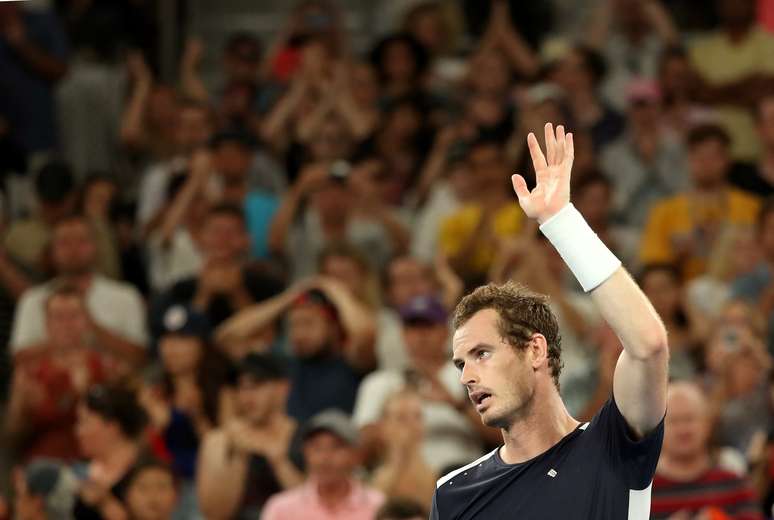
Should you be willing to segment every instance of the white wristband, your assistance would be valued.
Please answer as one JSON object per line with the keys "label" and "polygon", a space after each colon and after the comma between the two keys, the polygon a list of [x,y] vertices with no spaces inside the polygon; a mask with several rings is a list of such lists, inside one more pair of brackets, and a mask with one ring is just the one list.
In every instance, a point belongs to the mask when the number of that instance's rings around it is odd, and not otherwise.
{"label": "white wristband", "polygon": [[553,245],[577,279],[585,291],[589,292],[606,280],[621,266],[621,262],[608,248],[591,228],[573,204],[569,203],[540,226],[541,231]]}

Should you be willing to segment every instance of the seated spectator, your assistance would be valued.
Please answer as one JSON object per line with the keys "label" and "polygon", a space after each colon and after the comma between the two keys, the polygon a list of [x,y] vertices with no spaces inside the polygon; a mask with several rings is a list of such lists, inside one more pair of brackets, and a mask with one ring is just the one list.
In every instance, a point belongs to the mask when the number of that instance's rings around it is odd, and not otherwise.
{"label": "seated spectator", "polygon": [[73,287],[81,294],[88,312],[88,332],[101,352],[132,366],[137,366],[144,357],[147,337],[144,304],[138,291],[127,284],[107,279],[95,271],[97,250],[92,226],[84,216],[72,216],[58,221],[53,231],[51,250],[52,261],[57,276],[50,282],[31,288],[22,295],[16,311],[11,340],[13,350],[16,357],[36,351],[33,347],[43,341],[45,336],[45,302],[57,284],[65,284]]}
{"label": "seated spectator", "polygon": [[403,334],[410,363],[408,370],[379,370],[365,378],[358,392],[353,419],[363,433],[366,449],[378,450],[381,444],[388,442],[380,424],[380,418],[386,402],[392,394],[405,388],[415,389],[421,397],[425,424],[422,451],[425,460],[436,471],[455,463],[476,458],[482,454],[482,437],[492,443],[498,443],[501,438],[498,431],[484,426],[466,398],[463,386],[459,384],[459,374],[450,359],[448,348],[449,334],[446,309],[433,297],[424,296],[413,299],[400,310],[403,327]]}
{"label": "seated spectator", "polygon": [[717,119],[712,107],[702,103],[697,94],[701,86],[701,81],[698,73],[693,66],[687,51],[681,47],[670,47],[662,53],[659,66],[659,85],[662,95],[662,123],[671,133],[683,139],[690,129],[701,123]]}
{"label": "seated spectator", "polygon": [[669,388],[667,404],[669,412],[666,416],[663,446],[655,477],[653,482],[651,514],[654,519],[708,518],[750,520],[763,519],[755,491],[745,479],[718,466],[710,451],[710,438],[712,431],[712,414],[710,406],[700,388],[691,382],[672,383]]}
{"label": "seated spectator", "polygon": [[688,181],[685,169],[685,153],[681,142],[666,131],[661,122],[661,94],[655,82],[639,80],[627,86],[628,119],[626,132],[603,151],[600,164],[606,175],[612,179],[614,206],[618,223],[639,229],[644,225],[650,208],[655,201],[673,195],[687,187]]}
{"label": "seated spectator", "polygon": [[259,266],[248,262],[249,238],[244,215],[240,208],[229,205],[218,205],[208,210],[199,235],[199,243],[204,265],[197,276],[183,279],[155,298],[151,305],[151,330],[153,337],[157,337],[163,328],[162,319],[167,309],[175,305],[189,306],[205,314],[214,328],[239,310],[261,301],[276,294],[278,283]]}
{"label": "seated spectator", "polygon": [[643,264],[654,263],[672,263],[678,266],[684,279],[688,280],[704,273],[718,243],[717,239],[727,227],[736,226],[744,227],[753,225],[760,204],[758,199],[730,186],[727,177],[730,166],[730,139],[723,129],[715,125],[708,124],[694,128],[687,138],[689,170],[693,186],[692,190],[681,193],[656,203],[650,210],[641,245],[640,258]]}
{"label": "seated spectator", "polygon": [[178,514],[186,518],[195,517],[197,510],[194,487],[198,450],[203,437],[232,413],[232,393],[227,387],[227,364],[210,344],[210,327],[206,317],[197,311],[181,306],[173,306],[167,310],[163,318],[164,332],[157,342],[162,371],[160,384],[147,386],[141,394],[141,401],[147,411],[154,431],[164,452],[171,458],[171,466],[180,481]]}
{"label": "seated spectator", "polygon": [[36,349],[36,355],[20,360],[16,365],[11,391],[11,397],[5,416],[7,431],[20,441],[17,446],[22,462],[37,457],[49,457],[71,462],[81,457],[72,425],[76,417],[76,406],[90,385],[102,382],[108,377],[108,364],[88,341],[88,313],[80,293],[72,287],[62,286],[54,290],[45,303],[46,338]]}
{"label": "seated spectator", "polygon": [[386,501],[378,511],[375,518],[377,520],[424,520],[428,515],[421,505],[410,500],[400,498],[396,499],[390,499]]}
{"label": "seated spectator", "polygon": [[365,486],[353,478],[358,462],[358,432],[345,413],[337,410],[328,410],[316,415],[305,425],[302,437],[303,451],[308,477],[306,483],[299,487],[280,493],[269,499],[261,517],[265,520],[280,520],[288,518],[306,518],[324,520],[359,520],[372,518],[384,500],[382,493]]}
{"label": "seated spectator", "polygon": [[[126,511],[130,520],[172,520],[177,496],[174,474],[168,466],[157,460],[150,459],[142,461],[137,464],[128,478],[125,496]],[[192,515],[181,518],[194,519]]]}
{"label": "seated spectator", "polygon": [[74,509],[74,520],[109,520],[124,512],[127,486],[133,468],[142,455],[141,437],[146,425],[147,417],[132,391],[119,387],[96,386],[91,388],[78,407],[78,415],[75,428],[82,452],[87,459],[86,463],[77,465],[74,469],[81,483]]}
{"label": "seated spectator", "polygon": [[[306,168],[297,182],[288,190],[272,222],[269,232],[269,248],[273,253],[285,255],[291,267],[292,279],[297,280],[315,273],[315,262],[324,246],[331,241],[345,240],[367,254],[371,265],[380,269],[385,266],[392,255],[399,253],[408,247],[408,232],[384,206],[383,201],[371,200],[366,202],[374,204],[364,215],[355,210],[366,201],[355,199],[349,182],[350,168],[346,163],[338,162],[331,165],[327,163],[315,164]],[[304,202],[309,202],[306,211],[301,211]]]}
{"label": "seated spectator", "polygon": [[757,161],[743,168],[739,165],[730,171],[729,182],[738,188],[753,194],[764,197],[774,195],[774,94],[768,94],[756,104],[755,121],[761,145],[761,151],[758,155]]}
{"label": "seated spectator", "polygon": [[524,218],[522,210],[509,193],[508,181],[511,173],[505,160],[502,147],[498,142],[483,139],[475,142],[469,148],[467,162],[476,181],[474,192],[475,198],[443,222],[440,230],[439,245],[441,253],[448,258],[452,267],[468,285],[476,285],[484,280],[494,258],[498,240],[516,234],[520,231]]}
{"label": "seated spectator", "polygon": [[72,512],[78,486],[78,482],[71,470],[52,460],[40,459],[31,462],[25,468],[19,468],[14,472],[13,479],[15,497],[14,504],[14,519],[19,520],[73,520]]}
{"label": "seated spectator", "polygon": [[384,404],[380,426],[383,439],[386,445],[386,451],[380,464],[375,469],[370,483],[389,497],[407,498],[426,507],[430,506],[435,488],[438,473],[430,468],[422,453],[423,438],[425,439],[422,400],[414,390],[404,390],[390,396]]}
{"label": "seated spectator", "polygon": [[362,375],[374,368],[373,334],[361,324],[371,318],[340,281],[328,278],[319,278],[303,281],[289,288],[278,296],[244,310],[223,325],[218,332],[219,342],[229,342],[245,338],[272,326],[282,317],[286,318],[288,343],[290,350],[290,375],[291,383],[288,409],[289,415],[302,422],[326,408],[338,408],[348,412],[352,410]]}
{"label": "seated spectator", "polygon": [[291,488],[301,483],[303,477],[291,458],[292,442],[297,430],[296,422],[287,415],[286,405],[289,388],[288,373],[279,358],[266,354],[248,354],[238,368],[238,384],[236,394],[237,414],[209,433],[203,440],[197,472],[197,493],[202,513],[208,518],[257,518],[269,497],[282,490]]}

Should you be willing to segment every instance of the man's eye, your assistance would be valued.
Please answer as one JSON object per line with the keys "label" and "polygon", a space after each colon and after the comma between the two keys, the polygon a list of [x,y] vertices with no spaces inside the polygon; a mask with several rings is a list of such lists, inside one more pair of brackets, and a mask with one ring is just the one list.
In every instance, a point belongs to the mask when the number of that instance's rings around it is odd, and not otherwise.
{"label": "man's eye", "polygon": [[485,359],[490,357],[491,356],[491,352],[487,351],[479,351],[476,357],[479,359]]}

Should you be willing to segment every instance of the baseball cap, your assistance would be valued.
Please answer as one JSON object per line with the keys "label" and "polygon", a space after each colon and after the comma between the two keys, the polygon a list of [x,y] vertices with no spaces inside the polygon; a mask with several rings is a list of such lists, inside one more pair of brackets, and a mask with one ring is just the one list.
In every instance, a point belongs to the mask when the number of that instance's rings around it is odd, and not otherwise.
{"label": "baseball cap", "polygon": [[208,341],[212,331],[208,318],[203,314],[187,306],[181,305],[174,305],[165,311],[162,321],[162,328],[161,335],[172,334],[186,336],[194,336]]}
{"label": "baseball cap", "polygon": [[245,357],[237,367],[237,372],[238,376],[247,375],[259,382],[284,379],[288,378],[287,366],[279,356],[273,354],[252,352]]}
{"label": "baseball cap", "polygon": [[305,441],[315,434],[323,431],[331,433],[335,435],[351,445],[356,445],[359,437],[357,429],[347,414],[337,409],[329,409],[318,413],[311,418],[304,427],[302,436],[302,440]]}
{"label": "baseball cap", "polygon": [[661,98],[661,94],[659,86],[655,81],[641,78],[632,80],[626,87],[626,99],[629,105],[640,103],[653,103],[658,102]]}
{"label": "baseball cap", "polygon": [[[74,499],[78,486],[78,482],[74,474],[68,469],[55,461],[48,459],[37,459],[28,464],[24,471],[24,478],[30,494],[43,497],[50,511],[59,511],[62,515],[68,515],[74,503]],[[57,516],[57,518],[67,518],[68,516]]]}
{"label": "baseball cap", "polygon": [[418,322],[434,324],[445,324],[448,318],[448,314],[445,308],[435,296],[416,296],[405,305],[399,308],[399,315],[404,323],[413,323]]}

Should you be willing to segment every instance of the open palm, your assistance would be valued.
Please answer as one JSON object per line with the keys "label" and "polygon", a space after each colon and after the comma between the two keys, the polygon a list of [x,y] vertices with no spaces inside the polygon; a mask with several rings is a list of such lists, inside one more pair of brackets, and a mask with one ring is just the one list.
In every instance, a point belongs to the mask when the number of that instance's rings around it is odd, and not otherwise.
{"label": "open palm", "polygon": [[558,125],[555,132],[551,123],[546,123],[545,129],[546,155],[544,155],[534,134],[530,133],[527,138],[528,145],[536,176],[536,187],[530,192],[523,176],[516,174],[512,176],[512,183],[522,209],[528,217],[536,219],[542,224],[569,203],[571,170],[574,156],[573,138],[571,132],[565,135],[564,126]]}

